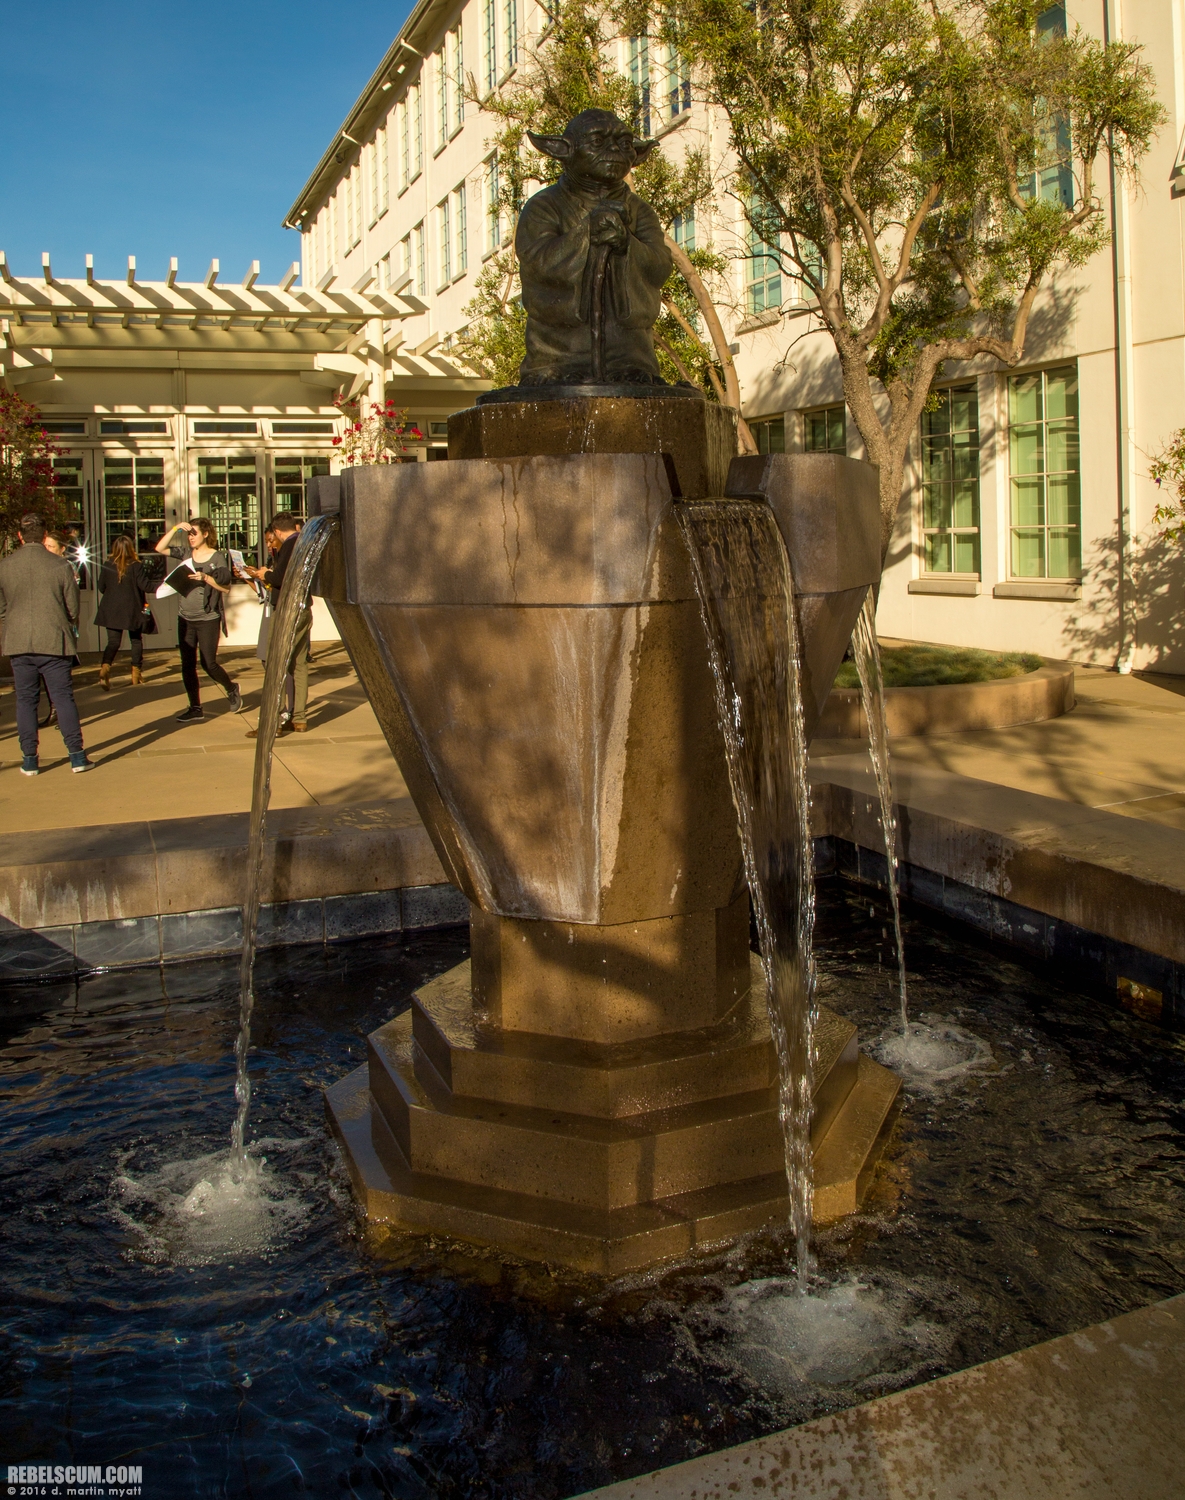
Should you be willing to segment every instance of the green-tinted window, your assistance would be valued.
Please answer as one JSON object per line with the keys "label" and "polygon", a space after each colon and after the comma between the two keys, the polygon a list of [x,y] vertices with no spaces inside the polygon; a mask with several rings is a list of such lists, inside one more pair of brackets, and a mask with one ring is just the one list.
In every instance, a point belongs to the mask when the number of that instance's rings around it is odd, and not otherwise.
{"label": "green-tinted window", "polygon": [[199,513],[210,518],[217,533],[220,547],[230,547],[258,557],[261,535],[256,479],[256,461],[253,455],[201,455],[198,460],[198,491]]}
{"label": "green-tinted window", "polygon": [[53,458],[52,463],[52,480],[55,496],[65,511],[64,519],[81,525],[84,521],[84,502],[83,455],[66,454]]}
{"label": "green-tinted window", "polygon": [[757,444],[758,452],[762,454],[785,452],[785,419],[781,416],[764,419],[760,419],[749,422],[750,430]]}
{"label": "green-tinted window", "polygon": [[1011,575],[1016,578],[1054,578],[1077,579],[1081,574],[1081,533],[1077,371],[1072,365],[1012,378],[1009,385],[1011,522]]}
{"label": "green-tinted window", "polygon": [[781,272],[779,253],[779,235],[776,211],[752,195],[748,205],[745,270],[747,312],[751,315],[780,307],[782,299]]}
{"label": "green-tinted window", "polygon": [[846,455],[846,411],[843,405],[803,413],[803,447],[806,452],[826,452]]}
{"label": "green-tinted window", "polygon": [[974,384],[936,391],[937,408],[922,415],[922,453],[924,572],[978,574],[980,570],[979,537],[979,445],[977,393]]}
{"label": "green-tinted window", "polygon": [[329,457],[320,455],[276,455],[275,460],[275,512],[287,511],[301,518],[306,514],[306,486],[309,479],[330,474]]}
{"label": "green-tinted window", "polygon": [[165,485],[163,457],[139,456],[126,453],[105,453],[103,468],[104,544],[108,552],[116,535],[125,535],[134,540],[138,553],[149,554],[165,532]]}

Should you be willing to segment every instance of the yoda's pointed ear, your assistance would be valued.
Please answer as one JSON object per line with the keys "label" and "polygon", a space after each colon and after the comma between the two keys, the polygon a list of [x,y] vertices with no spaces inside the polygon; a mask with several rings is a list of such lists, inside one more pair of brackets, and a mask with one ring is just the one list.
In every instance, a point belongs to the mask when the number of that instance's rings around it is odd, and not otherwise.
{"label": "yoda's pointed ear", "polygon": [[528,130],[528,137],[534,147],[538,150],[549,156],[562,161],[567,159],[571,155],[573,148],[572,143],[563,136],[555,135],[537,134]]}
{"label": "yoda's pointed ear", "polygon": [[642,164],[659,143],[656,139],[648,139],[634,138],[632,144],[635,165]]}

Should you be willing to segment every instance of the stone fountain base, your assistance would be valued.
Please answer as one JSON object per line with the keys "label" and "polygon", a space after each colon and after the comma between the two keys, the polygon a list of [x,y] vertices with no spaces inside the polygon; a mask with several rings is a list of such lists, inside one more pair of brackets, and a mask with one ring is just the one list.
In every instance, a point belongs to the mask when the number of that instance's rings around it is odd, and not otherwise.
{"label": "stone fountain base", "polygon": [[[750,991],[717,1026],[639,1042],[598,1044],[479,1025],[474,1019],[468,961],[433,980],[414,996],[411,1010],[369,1035],[368,1062],[327,1090],[327,1109],[359,1199],[372,1222],[496,1246],[507,1254],[609,1275],[641,1268],[788,1218],[789,1211],[776,1092],[776,1061],[765,1011],[763,975],[754,957]],[[872,1173],[900,1085],[897,1076],[859,1052],[854,1026],[824,1009],[818,1023],[814,1127],[816,1223],[855,1212]]]}

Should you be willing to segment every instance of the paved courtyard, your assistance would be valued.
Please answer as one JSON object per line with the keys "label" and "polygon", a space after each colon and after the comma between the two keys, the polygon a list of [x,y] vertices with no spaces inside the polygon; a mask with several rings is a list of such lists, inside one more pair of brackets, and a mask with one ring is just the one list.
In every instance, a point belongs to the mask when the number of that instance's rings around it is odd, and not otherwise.
{"label": "paved courtyard", "polygon": [[[235,716],[218,690],[204,683],[205,723],[180,726],[173,717],[185,704],[175,653],[149,652],[145,686],[131,689],[126,655],[119,659],[111,693],[100,692],[93,659],[75,675],[87,746],[99,769],[82,779],[71,775],[57,729],[42,731],[42,775],[36,779],[20,777],[11,683],[0,683],[0,828],[10,832],[175,817],[243,812],[249,809],[254,746],[246,731],[255,726],[264,668],[251,651],[227,651],[223,659],[244,692],[244,710]],[[1079,668],[1076,674],[1077,708],[1058,720],[999,730],[893,741],[898,765],[941,770],[1185,830],[1185,679],[1148,675],[1124,677],[1097,669]],[[372,801],[405,796],[407,790],[341,645],[317,644],[310,679],[310,731],[282,737],[277,745],[272,784],[273,807],[295,807]],[[853,741],[816,741],[815,758],[852,753]]]}

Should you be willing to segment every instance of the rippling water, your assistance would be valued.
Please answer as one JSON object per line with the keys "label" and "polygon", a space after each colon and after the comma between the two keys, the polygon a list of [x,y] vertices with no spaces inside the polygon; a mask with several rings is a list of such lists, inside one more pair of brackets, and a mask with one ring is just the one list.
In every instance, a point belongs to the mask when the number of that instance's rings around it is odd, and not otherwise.
{"label": "rippling water", "polygon": [[[906,914],[905,939],[917,1016],[938,1048],[911,1078],[899,1127],[864,1214],[818,1235],[819,1274],[812,1297],[795,1293],[790,1236],[761,1238],[686,1266],[606,1284],[501,1264],[495,1256],[397,1236],[377,1243],[358,1222],[322,1116],[321,1087],[364,1059],[364,1034],[403,1005],[413,986],[464,956],[459,934],[263,959],[258,972],[250,1178],[236,1180],[224,1149],[233,1100],[236,973],[232,962],[23,990],[0,993],[0,1200],[4,1225],[0,1462],[141,1463],[145,1496],[396,1495],[402,1497],[559,1497],[733,1442],[1047,1338],[1185,1289],[1182,1185],[1185,1180],[1185,1058],[1174,1038],[1094,999],[1051,984],[1045,972]],[[821,1000],[856,1020],[869,1042],[895,1028],[897,970],[888,908],[834,882],[821,887],[817,946]]]}

